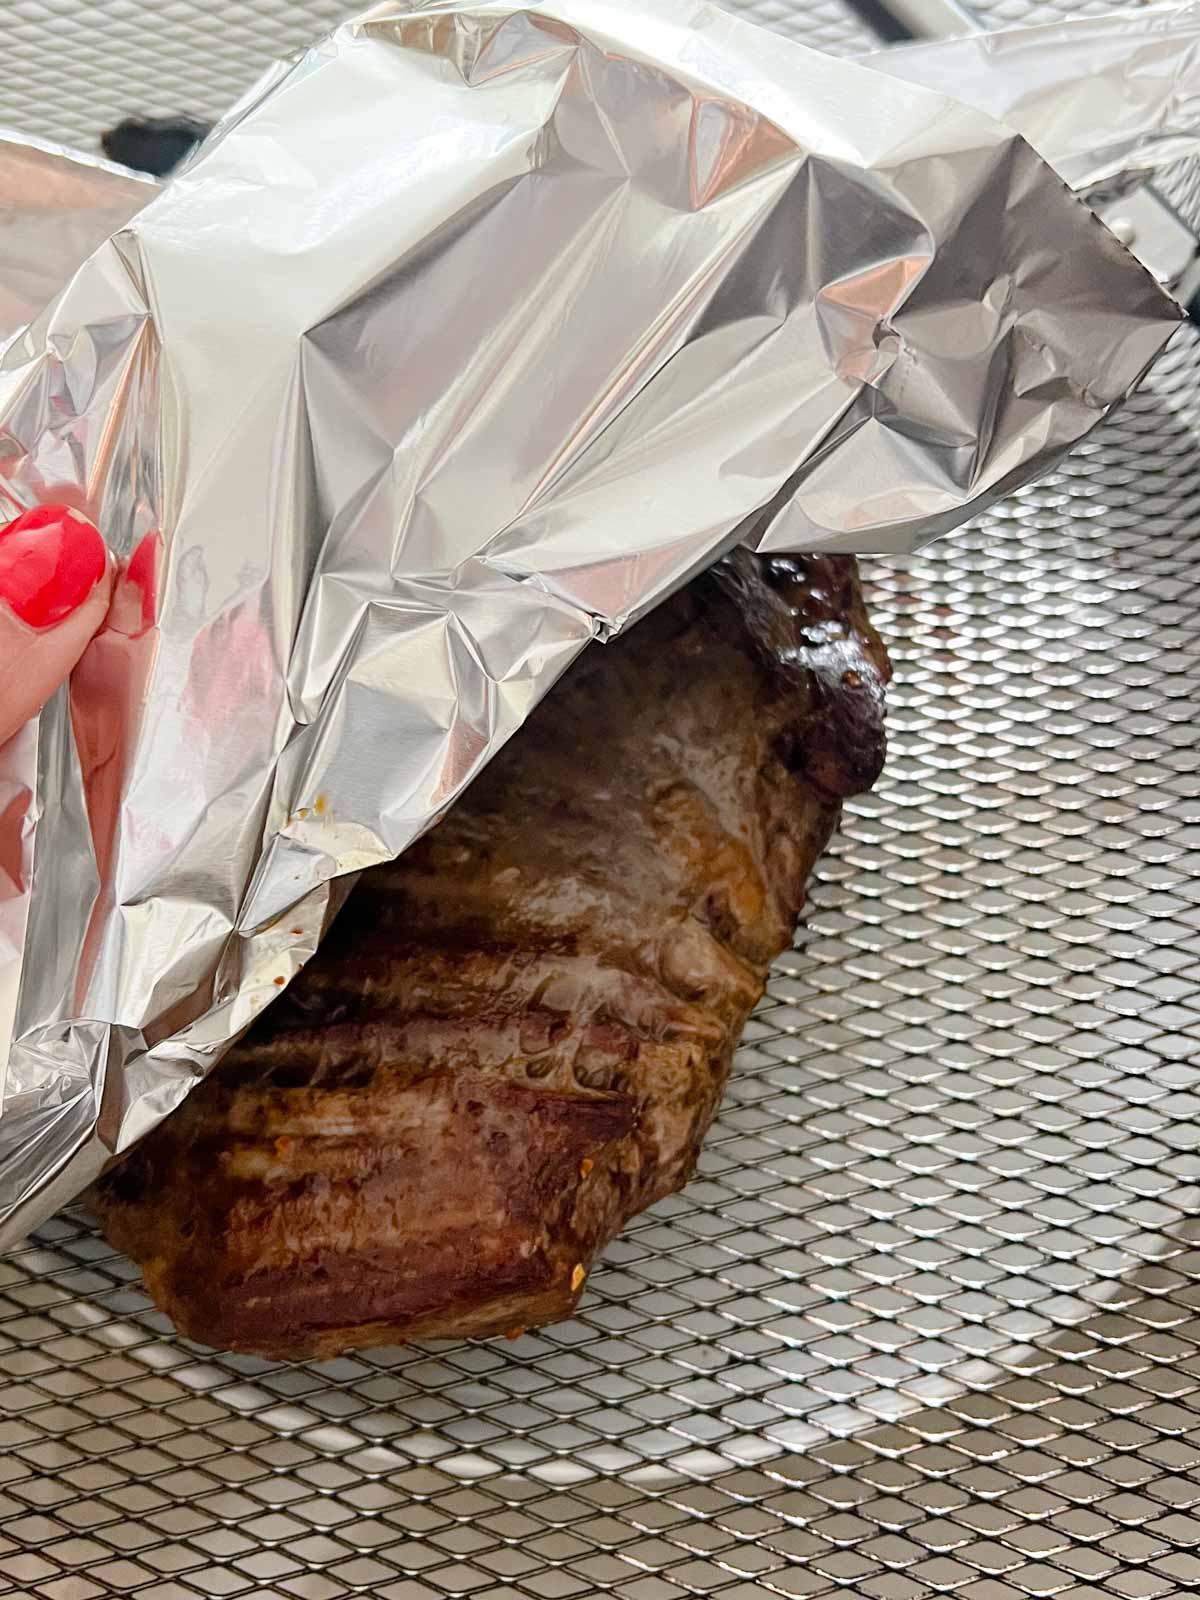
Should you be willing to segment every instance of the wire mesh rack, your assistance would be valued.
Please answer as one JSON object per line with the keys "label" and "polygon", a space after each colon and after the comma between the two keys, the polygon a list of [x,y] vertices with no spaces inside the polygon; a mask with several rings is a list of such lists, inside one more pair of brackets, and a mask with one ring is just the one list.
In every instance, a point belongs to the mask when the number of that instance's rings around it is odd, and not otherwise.
{"label": "wire mesh rack", "polygon": [[[1050,478],[918,557],[864,563],[871,609],[895,659],[888,770],[874,794],[854,804],[815,884],[806,923],[750,1027],[724,1110],[691,1188],[654,1209],[611,1248],[575,1321],[509,1342],[408,1347],[297,1367],[214,1353],[177,1338],[142,1295],[135,1270],[70,1213],[0,1264],[0,1597],[327,1600],[357,1593],[388,1600],[527,1600],[811,1597],[1163,1600],[1200,1591],[1200,342],[1185,328],[1134,401]],[[10,4],[45,58],[1,116],[39,132],[87,143],[112,111],[169,110],[217,111],[267,55],[310,33],[338,8],[259,2],[205,12],[198,0],[154,8],[109,0],[69,14],[90,87],[67,106],[58,92],[64,15],[55,4]],[[744,7],[824,47],[853,51],[870,42],[836,3]],[[138,78],[110,45],[134,24],[168,31],[170,70]],[[237,24],[237,51],[187,64],[227,13]],[[1003,21],[1068,10],[1002,1]]]}

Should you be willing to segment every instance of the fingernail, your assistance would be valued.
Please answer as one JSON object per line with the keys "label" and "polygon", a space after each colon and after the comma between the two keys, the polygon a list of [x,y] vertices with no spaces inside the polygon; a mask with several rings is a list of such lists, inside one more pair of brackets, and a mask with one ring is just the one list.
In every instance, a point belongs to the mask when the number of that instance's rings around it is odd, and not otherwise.
{"label": "fingernail", "polygon": [[105,624],[107,629],[135,639],[152,627],[156,618],[158,569],[162,551],[162,536],[156,531],[144,536],[117,577]]}
{"label": "fingernail", "polygon": [[60,505],[48,505],[29,510],[0,530],[0,597],[21,620],[35,628],[48,628],[62,622],[84,603],[104,574],[107,562],[106,547],[96,527],[79,513]]}

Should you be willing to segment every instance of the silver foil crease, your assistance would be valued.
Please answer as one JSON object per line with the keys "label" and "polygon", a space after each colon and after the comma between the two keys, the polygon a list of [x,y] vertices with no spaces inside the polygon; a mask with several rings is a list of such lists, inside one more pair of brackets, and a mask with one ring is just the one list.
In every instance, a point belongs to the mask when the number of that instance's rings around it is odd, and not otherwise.
{"label": "silver foil crease", "polygon": [[956,98],[990,114],[1022,134],[1074,189],[1082,190],[1148,173],[1195,154],[1200,117],[1200,5],[1163,6],[965,36],[890,49],[861,58],[887,76],[936,89],[952,90]]}
{"label": "silver foil crease", "polygon": [[158,181],[107,161],[0,128],[0,344],[25,327],[44,308],[91,253],[122,226],[158,192]]}
{"label": "silver foil crease", "polygon": [[982,114],[916,87],[793,45],[690,0],[639,8],[596,0],[558,0],[538,8],[435,0],[377,7],[263,82],[182,175],[87,261],[54,304],[7,350],[0,373],[0,481],[5,509],[64,499],[93,515],[126,570],[109,620],[64,693],[3,752],[0,1023],[9,1046],[0,1129],[0,1240],[19,1237],[170,1111],[309,957],[351,873],[400,851],[450,804],[588,640],[609,636],[733,543],[897,551],[952,525],[1054,460],[1126,394],[1169,335],[1178,311],[1020,138]]}

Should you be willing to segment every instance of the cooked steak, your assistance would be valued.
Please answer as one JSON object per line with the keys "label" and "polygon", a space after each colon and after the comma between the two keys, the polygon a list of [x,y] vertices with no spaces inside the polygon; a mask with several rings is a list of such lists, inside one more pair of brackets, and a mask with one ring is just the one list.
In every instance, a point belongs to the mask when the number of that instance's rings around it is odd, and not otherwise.
{"label": "cooked steak", "polygon": [[590,647],[440,824],[395,862],[365,872],[311,964],[188,1101],[96,1186],[92,1198],[111,1240],[141,1263],[149,1291],[185,1334],[208,1344],[280,1357],[313,1357],[420,1336],[483,1337],[571,1316],[593,1258],[633,1214],[686,1183],[725,1084],[733,1051],[774,958],[790,944],[807,877],[834,827],[842,799],[869,786],[880,768],[886,656],[865,615],[851,558],[760,559],[740,552],[691,584],[610,645]]}

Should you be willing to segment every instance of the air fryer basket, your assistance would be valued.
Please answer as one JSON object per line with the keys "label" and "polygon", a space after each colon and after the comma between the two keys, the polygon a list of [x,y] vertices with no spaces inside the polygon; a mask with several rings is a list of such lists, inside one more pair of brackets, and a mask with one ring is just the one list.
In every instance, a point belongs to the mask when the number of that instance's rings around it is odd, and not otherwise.
{"label": "air fryer basket", "polygon": [[[576,1321],[505,1344],[408,1347],[299,1368],[216,1354],[178,1339],[141,1293],[136,1273],[76,1215],[61,1216],[0,1267],[0,1597],[327,1600],[350,1594],[401,1600],[824,1596],[1165,1600],[1200,1588],[1200,611],[1200,334],[1187,326],[1134,401],[1051,478],[918,557],[864,562],[872,611],[894,654],[890,764],[875,794],[854,805],[815,885],[807,921],[751,1026],[726,1106],[693,1186],[648,1215],[611,1249]],[[0,121],[82,145],[128,113],[218,113],[263,62],[338,18],[338,4],[9,0]],[[742,9],[824,48],[852,53],[871,41],[835,0],[748,0]],[[979,7],[992,24],[1111,8],[999,3]],[[1193,185],[1178,172],[1174,198],[1195,213]]]}

